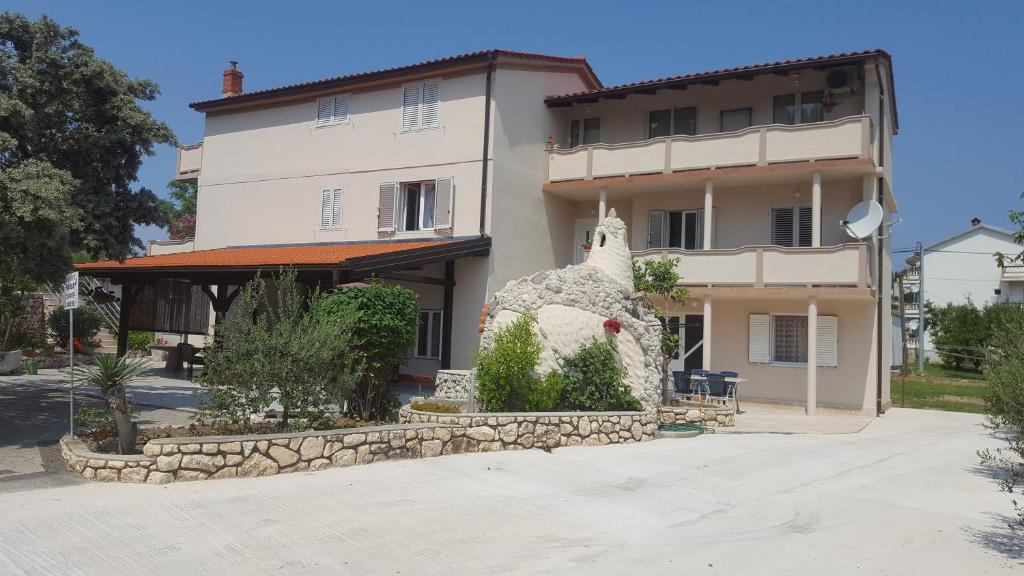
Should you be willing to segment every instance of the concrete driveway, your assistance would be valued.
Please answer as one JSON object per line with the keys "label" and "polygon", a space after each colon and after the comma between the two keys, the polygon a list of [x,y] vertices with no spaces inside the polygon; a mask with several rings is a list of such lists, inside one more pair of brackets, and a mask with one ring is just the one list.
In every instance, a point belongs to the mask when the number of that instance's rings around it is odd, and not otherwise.
{"label": "concrete driveway", "polygon": [[1004,527],[1010,501],[976,465],[975,449],[999,445],[972,415],[894,409],[860,433],[832,435],[708,435],[686,440],[660,440],[644,444],[450,456],[264,478],[171,484],[167,486],[86,484],[0,496],[0,573],[9,575],[134,573],[155,574],[673,574],[1021,574],[1024,548]]}

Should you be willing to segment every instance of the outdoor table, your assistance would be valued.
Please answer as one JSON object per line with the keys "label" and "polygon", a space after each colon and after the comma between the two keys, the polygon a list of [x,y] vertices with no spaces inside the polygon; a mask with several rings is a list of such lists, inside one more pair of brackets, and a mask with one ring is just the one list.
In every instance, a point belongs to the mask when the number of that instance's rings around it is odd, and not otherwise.
{"label": "outdoor table", "polygon": [[[153,350],[161,351],[166,353],[165,370],[175,373],[180,373],[183,369],[183,359],[178,344],[170,344],[166,345],[150,345],[148,349]],[[201,353],[203,349],[195,346],[194,350],[195,354]]]}
{"label": "outdoor table", "polygon": [[[747,378],[739,377],[724,377],[725,382],[734,383],[734,396],[736,409],[736,413],[740,413],[740,410],[738,394],[739,384],[747,381]],[[706,381],[706,377],[698,375],[690,375],[691,380]]]}

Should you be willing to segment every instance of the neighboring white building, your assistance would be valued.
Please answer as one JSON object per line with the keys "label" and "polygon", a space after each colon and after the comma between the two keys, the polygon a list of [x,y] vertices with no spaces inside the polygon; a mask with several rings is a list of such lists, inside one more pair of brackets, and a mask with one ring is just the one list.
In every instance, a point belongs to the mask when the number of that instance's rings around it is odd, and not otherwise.
{"label": "neighboring white building", "polygon": [[613,206],[627,224],[634,258],[680,257],[679,270],[693,299],[672,314],[683,343],[673,369],[735,370],[751,380],[741,391],[745,398],[853,408],[871,413],[889,403],[890,325],[888,280],[891,274],[890,246],[876,235],[859,242],[847,237],[838,223],[852,206],[866,199],[881,200],[887,224],[896,208],[892,187],[892,138],[898,128],[890,55],[876,50],[780,62],[604,87],[585,60],[496,50],[272,89],[243,92],[241,71],[226,69],[221,98],[191,104],[206,116],[204,141],[179,151],[178,177],[199,182],[195,251],[80,266],[84,272],[137,284],[169,276],[204,286],[222,308],[230,304],[230,286],[283,265],[296,267],[304,281],[328,287],[374,275],[408,286],[420,294],[423,328],[403,374],[431,378],[439,368],[469,368],[477,348],[481,306],[510,280],[541,270],[580,262],[595,225]]}

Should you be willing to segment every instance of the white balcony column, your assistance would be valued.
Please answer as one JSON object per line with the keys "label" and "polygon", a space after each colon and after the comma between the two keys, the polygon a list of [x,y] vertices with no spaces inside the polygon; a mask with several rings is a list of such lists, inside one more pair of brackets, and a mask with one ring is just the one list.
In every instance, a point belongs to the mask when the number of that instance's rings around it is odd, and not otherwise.
{"label": "white balcony column", "polygon": [[812,184],[812,247],[821,247],[821,172],[817,171],[813,173]]}
{"label": "white balcony column", "polygon": [[704,226],[703,249],[712,249],[713,225],[714,220],[712,212],[713,208],[714,186],[712,181],[708,180],[705,184],[704,203]]}
{"label": "white balcony column", "polygon": [[711,370],[711,346],[712,306],[712,299],[710,295],[706,295],[703,300],[703,327],[702,362],[702,366],[704,370]]}
{"label": "white balcony column", "polygon": [[817,372],[817,304],[816,297],[811,296],[808,302],[807,325],[807,385],[806,412],[808,416],[814,416],[816,412]]}
{"label": "white balcony column", "polygon": [[598,219],[599,223],[605,219],[607,211],[607,196],[605,187],[599,190],[598,213]]}

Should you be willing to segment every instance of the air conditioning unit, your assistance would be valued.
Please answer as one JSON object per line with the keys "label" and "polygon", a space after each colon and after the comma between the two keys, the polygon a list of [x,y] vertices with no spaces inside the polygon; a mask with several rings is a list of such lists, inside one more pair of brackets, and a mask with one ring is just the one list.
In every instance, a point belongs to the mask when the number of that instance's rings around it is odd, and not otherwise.
{"label": "air conditioning unit", "polygon": [[860,86],[859,70],[857,66],[844,66],[832,68],[826,70],[826,85],[831,94],[836,95],[855,93]]}

